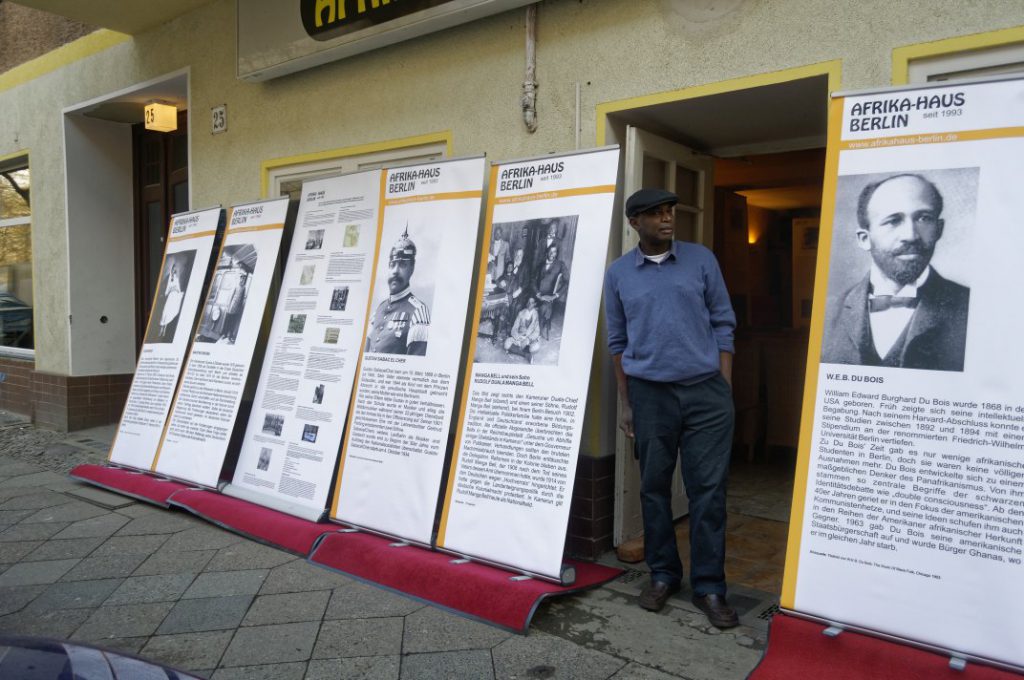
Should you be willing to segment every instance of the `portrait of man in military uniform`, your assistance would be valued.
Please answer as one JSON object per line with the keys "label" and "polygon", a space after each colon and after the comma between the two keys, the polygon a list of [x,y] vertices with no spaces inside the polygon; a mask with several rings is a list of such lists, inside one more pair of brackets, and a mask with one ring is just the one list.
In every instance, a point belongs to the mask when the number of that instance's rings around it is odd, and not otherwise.
{"label": "portrait of man in military uniform", "polygon": [[388,296],[377,305],[371,318],[367,338],[366,352],[392,354],[425,355],[429,338],[430,320],[430,310],[427,304],[413,293],[411,283],[416,264],[417,248],[409,236],[407,224],[405,230],[390,249],[387,267]]}

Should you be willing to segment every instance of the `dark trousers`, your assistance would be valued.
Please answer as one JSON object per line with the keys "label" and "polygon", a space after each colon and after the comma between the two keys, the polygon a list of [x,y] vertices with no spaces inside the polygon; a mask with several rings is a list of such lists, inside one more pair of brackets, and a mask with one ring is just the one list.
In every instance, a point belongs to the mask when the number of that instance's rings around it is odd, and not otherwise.
{"label": "dark trousers", "polygon": [[635,442],[641,473],[641,502],[645,535],[645,559],[651,571],[652,579],[678,586],[684,573],[679,559],[671,508],[671,485],[677,458],[681,461],[682,476],[689,503],[691,569],[690,582],[694,595],[726,594],[724,566],[726,517],[726,487],[734,424],[734,410],[730,388],[722,376],[717,375],[694,385],[656,382],[630,377],[628,381],[629,398],[633,411]]}

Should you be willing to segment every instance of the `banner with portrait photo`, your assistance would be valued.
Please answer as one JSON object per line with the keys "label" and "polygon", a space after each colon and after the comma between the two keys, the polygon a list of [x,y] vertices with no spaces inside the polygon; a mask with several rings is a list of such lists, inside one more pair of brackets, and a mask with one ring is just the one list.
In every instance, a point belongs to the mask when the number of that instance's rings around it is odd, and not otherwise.
{"label": "banner with portrait photo", "polygon": [[492,165],[485,236],[487,253],[482,259],[467,373],[454,454],[437,541],[440,548],[559,580],[597,326],[618,167],[618,148],[613,148]]}
{"label": "banner with portrait photo", "polygon": [[193,344],[152,469],[162,475],[208,487],[216,487],[236,420],[263,318],[276,264],[289,200],[282,198],[232,207],[228,215],[227,227],[202,306]]}
{"label": "banner with portrait photo", "polygon": [[191,342],[194,325],[218,230],[222,226],[223,209],[217,208],[172,215],[167,243],[147,327],[128,398],[109,455],[110,463],[146,470],[152,465],[179,380],[184,359]]}
{"label": "banner with portrait photo", "polygon": [[1017,226],[1024,209],[1024,80],[1003,79],[839,96],[832,101],[820,246],[827,259],[819,260],[793,513],[782,605],[799,612],[968,656],[1024,667],[1024,624],[1010,603],[1024,601],[1024,360],[1017,346],[1024,333],[1024,316],[1015,312],[1024,277],[1018,254],[1024,251],[1024,232]]}
{"label": "banner with portrait photo", "polygon": [[386,170],[384,204],[370,313],[331,514],[333,519],[425,545],[431,543],[438,493],[444,466],[464,338],[481,209],[484,159],[480,156]]}
{"label": "banner with portrait photo", "polygon": [[377,238],[382,171],[376,170],[303,183],[298,215],[258,387],[232,483],[223,492],[315,520],[324,513],[340,445],[364,331]]}

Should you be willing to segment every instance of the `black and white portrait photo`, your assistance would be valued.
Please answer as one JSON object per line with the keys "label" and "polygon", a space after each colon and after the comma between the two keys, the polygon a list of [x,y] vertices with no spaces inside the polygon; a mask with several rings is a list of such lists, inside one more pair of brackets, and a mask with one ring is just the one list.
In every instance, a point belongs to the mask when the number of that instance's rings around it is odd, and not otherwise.
{"label": "black and white portrait photo", "polygon": [[311,285],[315,274],[316,264],[308,264],[303,266],[300,276],[299,285]]}
{"label": "black and white portrait photo", "polygon": [[400,229],[396,227],[386,228],[382,237],[377,279],[375,284],[373,312],[367,332],[366,351],[376,353],[416,355],[425,355],[427,351],[431,319],[430,309],[434,293],[434,274],[440,230],[414,225],[402,224]]}
{"label": "black and white portrait photo", "polygon": [[195,249],[166,254],[164,264],[145,339],[145,344],[173,342],[196,254]]}
{"label": "black and white portrait photo", "polygon": [[978,168],[947,169],[839,176],[837,187],[828,295],[821,362],[828,363],[944,371],[964,371],[970,293],[968,277],[972,267],[971,248],[979,175]]}
{"label": "black and white portrait photo", "polygon": [[324,233],[325,229],[313,229],[308,232],[307,233],[305,245],[305,250],[318,250],[322,248]]}
{"label": "black and white portrait photo", "polygon": [[262,471],[267,471],[271,460],[272,450],[268,447],[261,447],[261,451],[257,463],[257,470]]}
{"label": "black and white portrait photo", "polygon": [[488,252],[479,329],[474,362],[479,363],[520,363],[554,365],[558,363],[576,235],[578,216],[573,215],[493,224]]}
{"label": "black and white portrait photo", "polygon": [[203,309],[202,318],[196,338],[196,342],[232,344],[236,342],[247,300],[253,272],[258,258],[257,250],[250,244],[239,244],[225,247],[222,252],[217,264],[209,294]]}
{"label": "black and white portrait photo", "polygon": [[318,383],[314,388],[312,403],[317,405],[322,404],[323,399],[325,391],[325,385],[322,383]]}
{"label": "black and white portrait photo", "polygon": [[315,443],[317,439],[319,426],[306,423],[303,428],[302,437],[303,442]]}
{"label": "black and white portrait photo", "polygon": [[264,418],[264,422],[262,426],[262,433],[277,437],[281,436],[283,430],[284,420],[284,416],[279,414],[267,413]]}

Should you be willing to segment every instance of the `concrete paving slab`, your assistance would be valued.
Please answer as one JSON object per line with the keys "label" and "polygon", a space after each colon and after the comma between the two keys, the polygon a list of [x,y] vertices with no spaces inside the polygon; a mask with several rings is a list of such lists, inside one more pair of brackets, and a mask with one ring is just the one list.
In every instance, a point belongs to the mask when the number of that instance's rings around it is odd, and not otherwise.
{"label": "concrete paving slab", "polygon": [[19,611],[25,607],[48,587],[44,585],[36,585],[34,586],[14,586],[0,587],[0,616],[10,614]]}
{"label": "concrete paving slab", "polygon": [[31,474],[43,471],[43,469],[38,466],[28,463],[13,461],[0,463],[0,477],[4,478],[8,478]]}
{"label": "concrete paving slab", "polygon": [[397,655],[364,657],[351,657],[343,659],[315,659],[310,661],[304,680],[398,680],[401,666],[401,657]]}
{"label": "concrete paving slab", "polygon": [[408,615],[426,606],[420,601],[373,586],[354,581],[350,586],[335,590],[324,619],[341,619],[382,618]]}
{"label": "concrete paving slab", "polygon": [[90,555],[96,557],[123,554],[144,554],[148,556],[161,548],[169,538],[165,533],[156,535],[126,536],[116,536],[108,538]]}
{"label": "concrete paving slab", "polygon": [[257,666],[274,663],[307,661],[317,637],[318,622],[307,622],[242,628],[237,631],[222,659],[221,666]]}
{"label": "concrete paving slab", "polygon": [[290,562],[296,559],[296,556],[279,549],[267,546],[251,541],[244,541],[221,549],[206,567],[205,571],[229,571],[237,569],[240,564],[253,568],[270,569]]}
{"label": "concrete paving slab", "polygon": [[22,487],[13,486],[0,488],[0,501],[5,501],[9,499],[26,496],[27,495],[33,495],[41,493],[40,487],[34,487],[32,486]]}
{"label": "concrete paving slab", "polygon": [[45,543],[42,541],[20,541],[16,542],[0,543],[0,564],[9,564],[19,561],[26,555]]}
{"label": "concrete paving slab", "polygon": [[171,534],[195,527],[200,520],[180,512],[164,511],[151,514],[147,514],[131,520],[116,533],[120,536],[160,534]]}
{"label": "concrete paving slab", "polygon": [[103,541],[102,537],[88,538],[57,540],[51,540],[43,543],[36,549],[24,557],[22,561],[29,562],[60,559],[83,558],[91,554]]}
{"label": "concrete paving slab", "polygon": [[64,582],[56,583],[50,586],[28,607],[28,611],[91,608],[99,607],[121,584],[121,579],[103,579],[88,581]]}
{"label": "concrete paving slab", "polygon": [[133,519],[141,517],[159,514],[167,511],[166,509],[146,502],[141,502],[121,508],[116,511],[120,515]]}
{"label": "concrete paving slab", "polygon": [[315,659],[365,656],[392,655],[402,652],[402,636],[404,620],[399,617],[389,618],[359,619],[327,621],[322,624],[313,654]]}
{"label": "concrete paving slab", "polygon": [[183,594],[182,599],[188,599],[218,597],[238,595],[254,595],[259,592],[261,586],[269,570],[265,569],[207,573],[199,574],[187,591]]}
{"label": "concrete paving slab", "polygon": [[88,580],[110,578],[123,578],[132,574],[146,559],[146,555],[130,554],[122,555],[109,555],[101,557],[88,557],[82,560],[61,579],[65,581]]}
{"label": "concrete paving slab", "polygon": [[125,496],[82,484],[79,487],[68,490],[66,494],[108,509],[118,509],[126,507],[135,503],[134,499]]}
{"label": "concrete paving slab", "polygon": [[138,604],[103,606],[93,611],[89,617],[73,634],[76,639],[101,641],[105,638],[126,638],[152,635],[171,610],[173,603],[162,602]]}
{"label": "concrete paving slab", "polygon": [[0,510],[36,510],[66,503],[70,500],[67,495],[49,491],[45,491],[39,492],[37,489],[35,493],[20,495],[5,501],[0,505]]}
{"label": "concrete paving slab", "polygon": [[215,526],[206,525],[192,527],[174,534],[168,538],[164,548],[168,550],[200,550],[211,549],[218,550],[245,541],[245,538]]}
{"label": "concrete paving slab", "polygon": [[69,485],[65,476],[49,471],[40,471],[33,473],[10,477],[0,482],[0,488],[31,487],[45,487],[50,488],[51,484],[61,488],[67,488]]}
{"label": "concrete paving slab", "polygon": [[117,589],[106,601],[107,605],[167,601],[176,601],[194,580],[194,574],[170,574],[151,576],[133,576],[124,580]]}
{"label": "concrete paving slab", "polygon": [[490,652],[486,650],[464,650],[466,651],[413,654],[403,657],[400,677],[415,680],[483,680],[496,677]]}
{"label": "concrete paving slab", "polygon": [[352,579],[343,575],[312,564],[300,558],[296,558],[292,561],[273,568],[270,572],[261,589],[261,594],[270,594],[332,589],[348,586],[357,582]]}
{"label": "concrete paving slab", "polygon": [[402,649],[404,653],[440,652],[473,649],[489,649],[514,634],[490,625],[468,619],[434,607],[425,607],[405,617],[405,623]]}
{"label": "concrete paving slab", "polygon": [[130,654],[138,654],[142,648],[150,638],[146,636],[122,638],[105,638],[102,640],[80,640],[81,642],[116,652],[122,652]]}
{"label": "concrete paving slab", "polygon": [[40,562],[26,563],[21,563],[13,565],[0,576],[0,586],[12,586],[50,584],[57,581],[79,563],[79,559],[65,559]]}
{"label": "concrete paving slab", "polygon": [[15,524],[4,529],[0,536],[0,543],[6,543],[12,541],[44,541],[68,527],[67,522],[54,522],[51,524],[42,523],[38,524]]}
{"label": "concrete paving slab", "polygon": [[233,629],[239,626],[253,598],[246,595],[186,600],[177,602],[159,628],[158,634],[186,633]]}
{"label": "concrete paving slab", "polygon": [[739,637],[750,639],[750,629],[742,627],[723,632],[711,626],[703,615],[686,607],[668,606],[658,614],[639,609],[635,598],[605,589],[599,589],[562,601],[556,599],[543,606],[534,619],[534,629],[555,635],[569,642],[643,664],[670,674],[696,680],[726,680],[745,678],[760,656],[758,649],[744,647],[736,642]]}
{"label": "concrete paving slab", "polygon": [[609,680],[673,680],[678,676],[673,676],[649,667],[634,662],[630,662],[621,670],[613,675]]}
{"label": "concrete paving slab", "polygon": [[331,595],[331,591],[309,591],[311,592],[262,595],[256,598],[242,622],[242,626],[252,626],[314,621],[318,621],[322,619]]}
{"label": "concrete paving slab", "polygon": [[137,576],[182,573],[198,574],[215,554],[214,550],[184,551],[180,552],[159,550],[146,558],[146,561],[132,574]]}
{"label": "concrete paving slab", "polygon": [[233,636],[233,630],[153,636],[141,650],[140,656],[183,670],[193,670],[201,668],[215,668]]}
{"label": "concrete paving slab", "polygon": [[302,680],[306,671],[306,662],[296,662],[294,663],[272,664],[257,666],[249,666],[233,668],[218,668],[212,676],[212,680]]}
{"label": "concrete paving slab", "polygon": [[503,679],[544,677],[558,680],[577,678],[584,679],[609,677],[623,668],[627,662],[619,658],[575,644],[567,640],[540,632],[533,632],[528,636],[513,636],[491,649],[496,678]]}
{"label": "concrete paving slab", "polygon": [[23,635],[56,638],[68,638],[91,614],[90,609],[72,609],[35,612],[22,611],[0,618],[0,632]]}
{"label": "concrete paving slab", "polygon": [[[55,537],[61,539],[92,537],[100,536],[105,537],[112,535],[126,524],[130,519],[111,512],[97,517],[65,525]],[[1,535],[0,540],[3,540]]]}
{"label": "concrete paving slab", "polygon": [[22,509],[18,510],[0,510],[0,526],[10,526],[18,523],[37,512],[37,510],[31,509]]}

